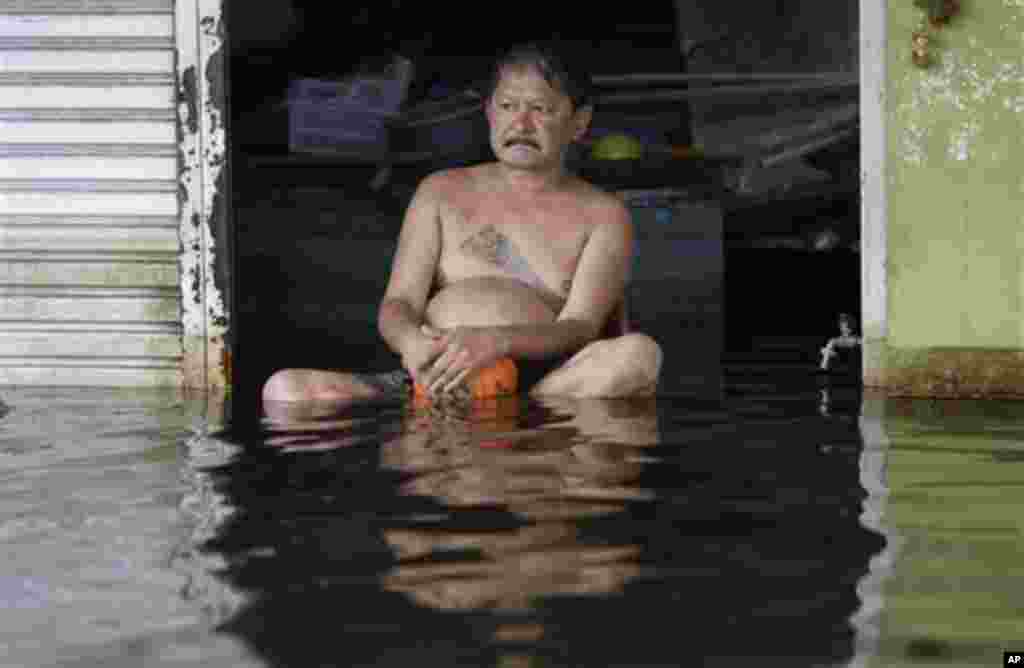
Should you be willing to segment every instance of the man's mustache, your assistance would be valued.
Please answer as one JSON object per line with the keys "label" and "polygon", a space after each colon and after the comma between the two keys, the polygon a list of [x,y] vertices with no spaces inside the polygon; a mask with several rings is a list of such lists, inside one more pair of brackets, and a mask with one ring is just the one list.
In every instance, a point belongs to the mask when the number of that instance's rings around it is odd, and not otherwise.
{"label": "man's mustache", "polygon": [[539,144],[535,141],[526,137],[513,137],[505,141],[505,146],[509,147],[517,145],[525,145],[539,150],[540,148]]}

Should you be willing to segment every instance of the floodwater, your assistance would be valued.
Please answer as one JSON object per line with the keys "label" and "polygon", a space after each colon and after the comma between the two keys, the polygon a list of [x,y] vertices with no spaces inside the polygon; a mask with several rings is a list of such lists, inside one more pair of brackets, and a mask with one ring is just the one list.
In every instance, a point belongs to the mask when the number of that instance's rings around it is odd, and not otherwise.
{"label": "floodwater", "polygon": [[736,368],[706,395],[625,401],[538,401],[514,398],[462,407],[366,406],[268,415],[257,430],[232,429],[222,403],[157,392],[7,388],[0,391],[6,407],[0,421],[0,663],[4,666],[716,666],[996,666],[1004,651],[1024,648],[1024,563],[1021,559],[1024,489],[1024,403],[938,402],[866,398],[855,383],[787,368]]}

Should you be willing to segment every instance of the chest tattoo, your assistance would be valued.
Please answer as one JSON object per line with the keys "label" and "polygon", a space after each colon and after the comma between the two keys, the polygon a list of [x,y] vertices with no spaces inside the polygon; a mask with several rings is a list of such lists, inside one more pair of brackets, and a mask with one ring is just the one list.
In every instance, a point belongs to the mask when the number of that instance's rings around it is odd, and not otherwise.
{"label": "chest tattoo", "polygon": [[524,256],[519,251],[514,242],[491,225],[487,225],[465,240],[460,246],[460,250],[471,256],[502,268],[532,286],[543,288],[544,284],[542,279],[538,276]]}

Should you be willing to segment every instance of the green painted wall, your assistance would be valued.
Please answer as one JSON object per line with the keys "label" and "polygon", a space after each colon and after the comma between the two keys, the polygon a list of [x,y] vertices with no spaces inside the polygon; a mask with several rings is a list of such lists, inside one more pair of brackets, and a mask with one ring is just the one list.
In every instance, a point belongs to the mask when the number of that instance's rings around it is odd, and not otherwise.
{"label": "green painted wall", "polygon": [[887,93],[886,110],[888,141],[888,347],[901,349],[948,348],[1024,350],[1024,107],[1024,0],[963,0],[961,13],[934,35],[931,66],[923,70],[911,62],[911,37],[924,15],[911,0],[888,2]]}

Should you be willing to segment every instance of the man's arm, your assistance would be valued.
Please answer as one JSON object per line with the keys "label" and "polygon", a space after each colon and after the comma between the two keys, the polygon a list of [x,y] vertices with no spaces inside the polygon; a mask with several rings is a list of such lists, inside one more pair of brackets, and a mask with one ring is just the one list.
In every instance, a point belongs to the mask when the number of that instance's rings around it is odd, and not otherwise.
{"label": "man's arm", "polygon": [[633,255],[633,225],[629,210],[615,198],[599,209],[598,217],[581,254],[566,303],[554,323],[542,325],[519,325],[495,327],[502,340],[502,346],[509,356],[515,358],[545,358],[573,351],[598,338],[607,321],[623,298]]}
{"label": "man's arm", "polygon": [[406,361],[410,357],[415,366],[426,361],[418,358],[427,354],[424,348],[428,339],[420,330],[427,297],[435,274],[441,248],[438,187],[439,176],[432,175],[421,182],[406,212],[398,240],[387,287],[379,308],[378,319],[378,331],[389,347]]}

